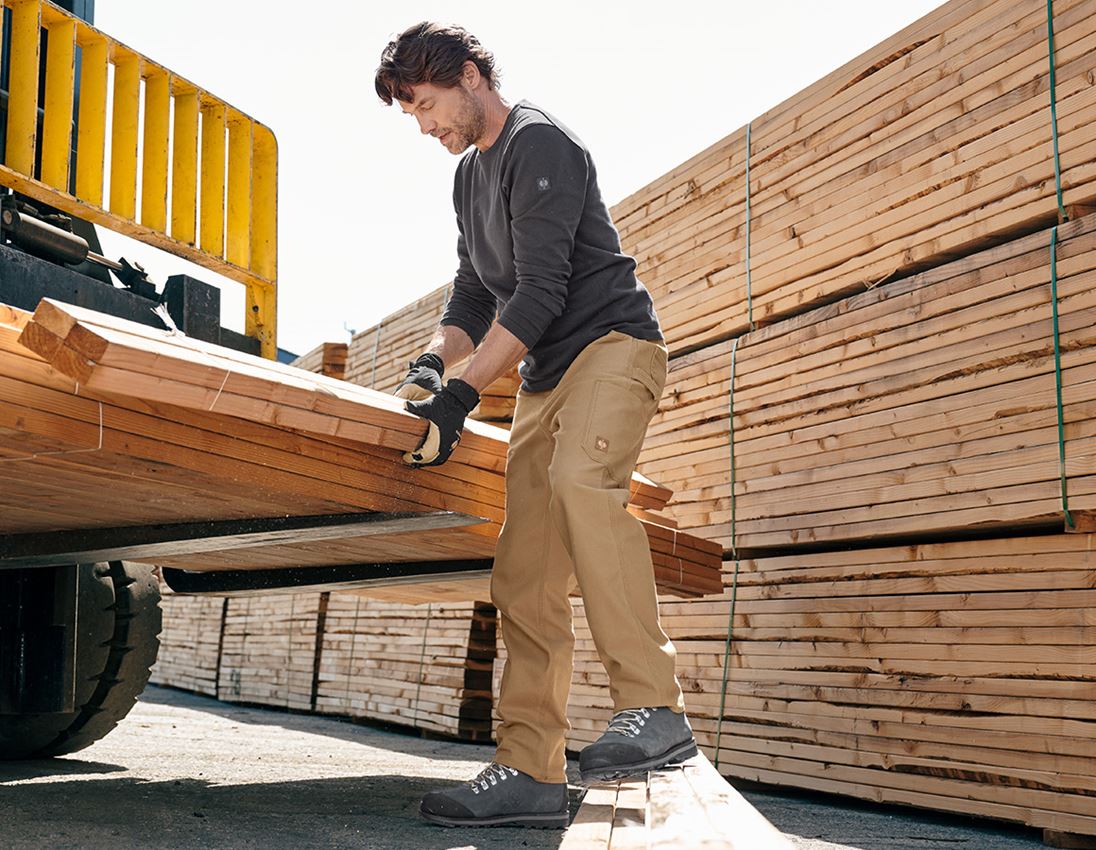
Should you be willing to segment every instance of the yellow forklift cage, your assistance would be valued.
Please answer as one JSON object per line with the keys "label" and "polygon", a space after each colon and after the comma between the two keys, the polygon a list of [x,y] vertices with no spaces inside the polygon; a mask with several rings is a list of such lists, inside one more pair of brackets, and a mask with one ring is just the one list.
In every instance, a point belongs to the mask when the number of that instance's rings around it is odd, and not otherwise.
{"label": "yellow forklift cage", "polygon": [[[119,42],[47,0],[0,0],[0,6],[12,9],[8,113],[4,151],[0,163],[0,184],[70,214],[163,249],[239,282],[246,287],[245,333],[259,339],[263,357],[276,358],[277,198],[277,142],[271,130],[210,93]],[[81,57],[75,164],[72,168],[75,56]],[[108,136],[107,113],[108,73],[113,72],[113,99]],[[40,65],[45,61],[44,94],[39,103]],[[110,158],[108,194],[104,200],[106,152]],[[40,49],[42,30],[48,34],[45,56]]]}

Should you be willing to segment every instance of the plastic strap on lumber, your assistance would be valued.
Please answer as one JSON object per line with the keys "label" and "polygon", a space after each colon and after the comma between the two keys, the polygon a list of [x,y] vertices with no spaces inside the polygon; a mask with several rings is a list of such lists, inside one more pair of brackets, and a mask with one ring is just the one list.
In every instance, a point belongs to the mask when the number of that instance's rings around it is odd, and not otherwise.
{"label": "plastic strap on lumber", "polygon": [[1069,220],[1063,201],[1059,148],[1059,139],[1056,110],[1056,79],[1053,22],[1053,0],[1047,0],[1047,24],[1049,68],[1049,89],[1054,167],[1057,202],[1060,222],[1064,222]]}
{"label": "plastic strap on lumber", "polygon": [[382,319],[378,324],[376,328],[374,345],[373,349],[370,384],[370,389],[375,389],[375,383],[377,360],[382,329],[383,329],[384,320]]}
{"label": "plastic strap on lumber", "polygon": [[1063,409],[1059,322],[1056,263],[1057,225],[1051,229],[1050,252],[1050,273],[1053,326],[1053,340],[1058,438],[1062,508],[1064,518],[1067,528],[1075,528],[1075,524],[1068,508],[1067,482],[1065,453],[1064,418]]}
{"label": "plastic strap on lumber", "polygon": [[424,675],[425,658],[433,604],[427,604],[426,613],[426,617],[424,626],[416,688],[413,715],[415,721],[419,721],[421,691]]}
{"label": "plastic strap on lumber", "polygon": [[722,727],[723,726],[727,683],[729,675],[729,659],[732,642],[735,606],[737,594],[737,582],[740,564],[736,542],[736,500],[735,495],[736,475],[734,441],[734,383],[736,372],[736,355],[740,336],[732,341],[729,399],[729,408],[731,511],[731,548],[735,563],[732,579],[732,586],[727,628],[727,634],[724,652],[719,714],[717,725],[714,765],[718,770]]}
{"label": "plastic strap on lumber", "polygon": [[746,187],[745,227],[746,271],[746,286],[748,321],[750,330],[754,329],[752,306],[751,252],[751,201],[750,178],[751,140],[752,121],[747,123],[746,132],[746,163],[745,167]]}

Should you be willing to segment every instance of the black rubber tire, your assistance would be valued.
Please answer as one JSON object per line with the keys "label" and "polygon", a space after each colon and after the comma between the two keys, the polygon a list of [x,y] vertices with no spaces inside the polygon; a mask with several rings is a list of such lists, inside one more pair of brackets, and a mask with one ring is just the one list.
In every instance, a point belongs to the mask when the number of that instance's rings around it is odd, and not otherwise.
{"label": "black rubber tire", "polygon": [[0,759],[46,758],[74,752],[86,747],[108,734],[128,713],[148,682],[150,669],[158,654],[161,620],[159,582],[151,567],[115,561],[106,563],[80,565],[76,647],[76,710],[67,713],[0,715]]}

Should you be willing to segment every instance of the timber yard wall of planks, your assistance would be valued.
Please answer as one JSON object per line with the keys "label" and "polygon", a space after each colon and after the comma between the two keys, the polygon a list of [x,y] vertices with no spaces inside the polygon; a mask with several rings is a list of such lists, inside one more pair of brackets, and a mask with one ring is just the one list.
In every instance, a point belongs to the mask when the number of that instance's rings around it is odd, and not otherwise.
{"label": "timber yard wall of planks", "polygon": [[[678,647],[680,674],[700,742],[723,775],[1020,822],[1054,832],[1096,835],[1096,580],[1091,519],[1096,507],[1096,216],[1084,217],[1096,200],[1096,20],[1092,0],[1053,1],[1053,52],[1045,0],[953,0],[624,200],[612,210],[623,241],[655,299],[673,359],[666,391],[638,470],[676,492],[666,511],[682,528],[720,542],[725,556],[724,596],[699,600],[663,599],[663,622]],[[169,597],[158,681],[231,699],[383,719],[476,739],[490,735],[492,663],[496,682],[503,660],[490,605],[448,603],[415,606],[332,593],[228,601]],[[306,356],[301,365],[390,392],[429,337],[448,296],[444,287],[354,337],[347,348],[329,344]],[[573,749],[595,738],[610,712],[607,683],[576,599],[576,661],[571,706]],[[511,415],[517,380],[512,374],[485,396],[479,417],[501,423]],[[1057,192],[1050,106],[1056,101],[1061,196]],[[1060,442],[1056,372],[1062,387]]]}

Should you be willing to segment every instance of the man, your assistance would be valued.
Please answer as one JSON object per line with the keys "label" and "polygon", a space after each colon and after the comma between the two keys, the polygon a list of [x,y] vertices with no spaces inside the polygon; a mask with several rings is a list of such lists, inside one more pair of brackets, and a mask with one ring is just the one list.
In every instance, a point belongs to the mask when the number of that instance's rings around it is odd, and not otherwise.
{"label": "man", "polygon": [[[666,379],[667,353],[650,296],[635,276],[635,261],[621,252],[619,237],[600,194],[591,157],[577,136],[550,115],[529,103],[508,104],[499,93],[493,56],[462,28],[424,22],[410,28],[385,48],[375,81],[378,96],[389,105],[395,102],[451,154],[465,153],[456,168],[454,197],[458,226],[458,267],[450,301],[426,353],[416,360],[397,394],[408,399],[407,409],[431,422],[421,447],[404,458],[415,467],[446,462],[481,391],[522,359],[521,380],[506,467],[506,519],[498,542],[491,588],[508,654],[498,705],[501,721],[495,761],[467,785],[426,795],[419,811],[429,820],[448,825],[567,826],[567,802],[564,746],[574,641],[569,593],[577,581],[600,658],[608,671],[615,713],[603,737],[580,753],[582,780],[605,781],[664,766],[697,753],[674,668],[675,652],[659,623],[650,550],[642,524],[626,510],[632,472]],[[461,378],[442,383],[445,367],[474,354]]]}

